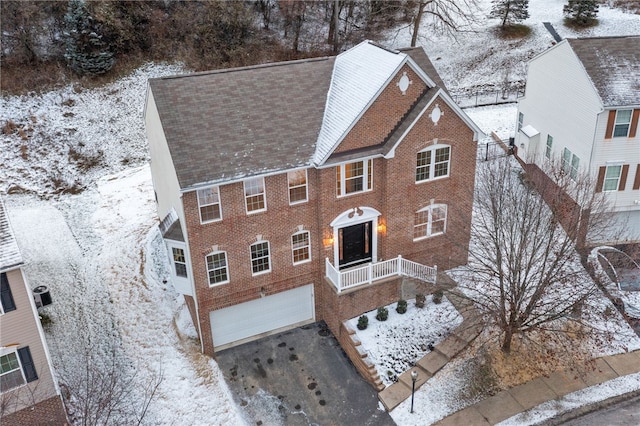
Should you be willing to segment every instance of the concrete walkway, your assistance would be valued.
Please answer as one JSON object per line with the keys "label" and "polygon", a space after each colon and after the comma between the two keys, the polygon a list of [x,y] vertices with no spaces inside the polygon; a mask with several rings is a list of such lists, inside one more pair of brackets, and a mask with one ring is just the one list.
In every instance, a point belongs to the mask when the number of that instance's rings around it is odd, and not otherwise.
{"label": "concrete walkway", "polygon": [[[446,296],[463,317],[463,322],[444,340],[433,348],[434,349],[417,362],[415,367],[401,374],[398,381],[387,387],[377,395],[388,412],[392,410],[411,395],[412,388],[411,371],[418,371],[418,378],[416,382],[416,390],[420,387],[430,378],[446,365],[446,363],[469,345],[475,339],[482,329],[480,323],[477,319],[477,312],[470,301],[459,296],[452,292],[447,292]],[[438,275],[439,286],[451,287],[455,285],[453,281],[445,283],[441,281],[451,278]]]}
{"label": "concrete walkway", "polygon": [[[597,358],[593,369],[581,375],[568,371],[559,371],[548,377],[541,377],[504,391],[455,413],[439,421],[437,425],[447,426],[470,425],[493,425],[550,400],[554,400],[570,393],[626,375],[640,372],[640,350],[632,352]],[[416,390],[441,369],[454,357],[469,345],[482,330],[477,311],[468,300],[456,295],[455,291],[447,291],[446,296],[464,318],[462,324],[411,369],[400,375],[399,380],[379,393],[378,397],[387,410],[391,411],[410,396],[412,387],[411,371],[418,372]],[[456,285],[449,277],[438,275],[439,286],[451,288]]]}
{"label": "concrete walkway", "polygon": [[564,371],[556,372],[552,376],[539,378],[499,393],[494,396],[468,407],[449,416],[436,423],[441,426],[474,425],[493,425],[547,401],[556,399],[575,391],[630,374],[640,372],[640,351],[632,352],[599,358],[595,360],[595,368],[578,378],[574,372]]}

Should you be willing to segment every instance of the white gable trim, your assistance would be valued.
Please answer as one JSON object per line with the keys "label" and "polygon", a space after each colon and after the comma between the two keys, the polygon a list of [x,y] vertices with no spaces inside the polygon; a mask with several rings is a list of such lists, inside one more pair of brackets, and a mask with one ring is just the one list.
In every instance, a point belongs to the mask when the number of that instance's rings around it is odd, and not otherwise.
{"label": "white gable trim", "polygon": [[[372,97],[347,128],[340,136],[331,148],[322,157],[318,158],[314,155],[313,164],[317,167],[322,166],[333,153],[369,109],[374,102],[378,99],[380,95],[389,85],[398,74],[400,70],[403,66],[408,65],[418,76],[425,84],[428,88],[432,88],[436,86],[435,82],[426,74],[408,54],[400,51],[395,51],[394,54],[402,55],[403,59],[393,71]],[[329,96],[327,96],[327,100],[325,104],[325,111],[329,108]],[[330,88],[330,92],[333,84],[334,77],[332,73],[332,82]],[[368,40],[362,43],[369,43]],[[335,74],[335,64],[333,72]],[[385,49],[381,47],[379,49]]]}
{"label": "white gable trim", "polygon": [[482,137],[486,136],[484,132],[476,125],[452,99],[444,90],[440,88],[428,103],[422,110],[415,119],[408,127],[384,158],[388,159],[395,157],[395,150],[399,144],[403,141],[406,136],[413,128],[426,112],[437,98],[440,97],[463,121],[474,132],[473,141],[476,142]]}

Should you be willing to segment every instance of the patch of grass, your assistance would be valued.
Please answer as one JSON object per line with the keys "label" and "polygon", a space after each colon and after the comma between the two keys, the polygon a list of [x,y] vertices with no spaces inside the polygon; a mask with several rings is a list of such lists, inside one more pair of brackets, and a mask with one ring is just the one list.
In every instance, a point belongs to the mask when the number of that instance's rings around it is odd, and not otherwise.
{"label": "patch of grass", "polygon": [[461,399],[473,401],[495,395],[500,390],[497,377],[493,369],[491,359],[486,353],[482,353],[470,360],[469,365],[465,368],[469,373],[466,387],[462,390]]}
{"label": "patch of grass", "polygon": [[496,33],[499,38],[511,40],[512,39],[519,39],[527,37],[531,34],[531,28],[526,25],[522,24],[514,24],[501,27],[497,27]]}
{"label": "patch of grass", "polygon": [[587,20],[579,21],[569,18],[564,18],[564,25],[568,28],[570,28],[574,30],[579,31],[583,29],[591,28],[599,25],[599,19],[591,19]]}
{"label": "patch of grass", "polygon": [[103,152],[99,150],[95,153],[90,153],[84,152],[73,147],[69,148],[69,157],[71,161],[75,162],[80,170],[85,172],[95,167],[99,166],[102,162],[103,156]]}

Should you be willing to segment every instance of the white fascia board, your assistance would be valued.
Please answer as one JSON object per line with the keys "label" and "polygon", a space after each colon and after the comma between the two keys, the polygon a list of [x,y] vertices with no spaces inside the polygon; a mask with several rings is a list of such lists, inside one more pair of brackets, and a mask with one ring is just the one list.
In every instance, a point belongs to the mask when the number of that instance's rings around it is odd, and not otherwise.
{"label": "white fascia board", "polygon": [[406,59],[405,61],[413,70],[426,84],[430,89],[436,86],[435,82],[426,74],[422,68],[418,66],[416,62],[412,59],[410,55],[406,54]]}
{"label": "white fascia board", "polygon": [[486,136],[482,130],[478,127],[476,123],[471,120],[443,89],[439,88],[427,105],[422,110],[415,119],[405,131],[384,158],[392,158],[395,154],[395,150],[402,141],[438,97],[439,96],[465,123],[470,128],[474,131],[474,136],[473,141],[477,142],[481,136]]}
{"label": "white fascia board", "polygon": [[313,164],[309,163],[307,164],[284,169],[279,169],[253,175],[245,175],[227,179],[221,179],[200,183],[183,188],[180,189],[180,193],[183,194],[214,186],[218,186],[242,182],[248,179],[260,177],[267,177],[302,169],[307,169],[313,167]]}
{"label": "white fascia board", "polygon": [[[321,158],[319,162],[314,165],[319,168],[326,162],[331,155],[353,128],[360,120],[370,107],[378,98],[383,90],[387,88],[392,79],[396,76],[399,70],[406,62],[406,57],[393,71],[368,102],[334,144],[332,148]],[[401,52],[399,53],[408,56],[408,55]]]}
{"label": "white fascia board", "polygon": [[372,154],[374,155],[369,155],[361,157],[359,157],[347,160],[328,164],[326,162],[320,165],[314,167],[317,169],[320,170],[334,167],[339,165],[356,162],[357,161],[363,161],[371,159],[379,158],[383,158],[385,157],[381,154]]}

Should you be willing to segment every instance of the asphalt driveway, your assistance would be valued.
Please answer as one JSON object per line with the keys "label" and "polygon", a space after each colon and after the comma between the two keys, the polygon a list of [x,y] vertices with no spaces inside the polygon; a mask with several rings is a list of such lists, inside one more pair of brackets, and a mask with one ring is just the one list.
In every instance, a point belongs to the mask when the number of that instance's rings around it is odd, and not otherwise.
{"label": "asphalt driveway", "polygon": [[249,424],[267,425],[395,425],[389,415],[380,407],[375,389],[361,378],[324,322],[319,322],[219,352],[215,357],[236,400]]}

